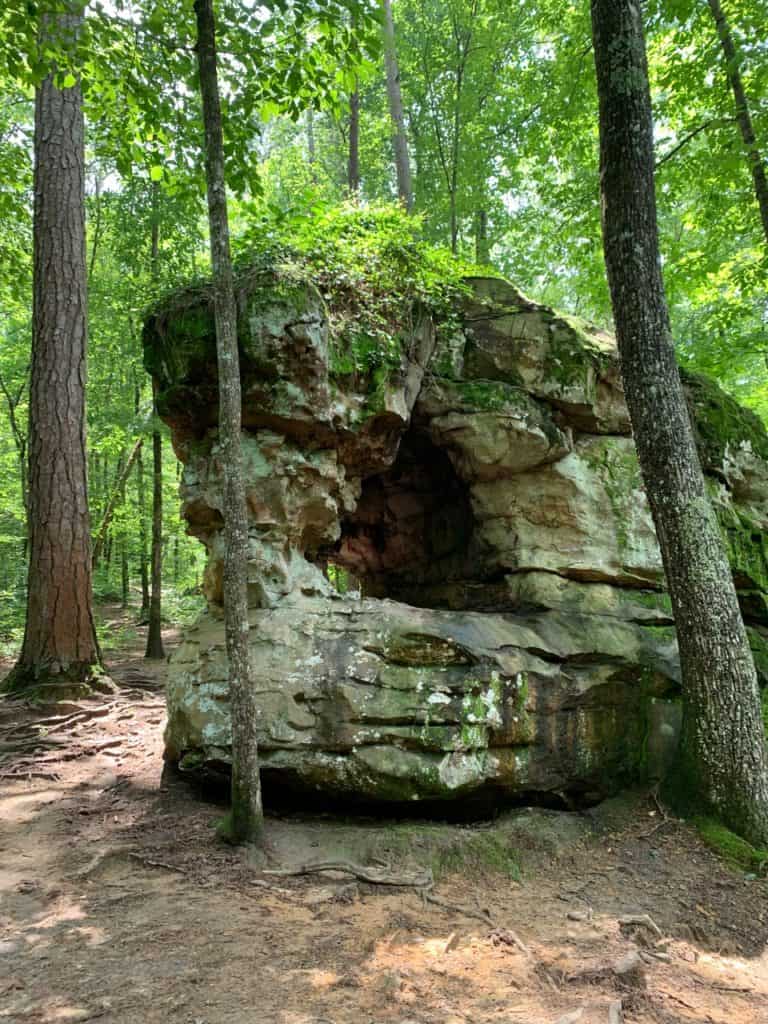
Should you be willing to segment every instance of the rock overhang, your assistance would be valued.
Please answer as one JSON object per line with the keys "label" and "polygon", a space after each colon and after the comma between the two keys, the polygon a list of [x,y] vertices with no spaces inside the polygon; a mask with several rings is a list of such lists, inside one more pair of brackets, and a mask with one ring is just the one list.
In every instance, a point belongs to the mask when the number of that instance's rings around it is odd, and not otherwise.
{"label": "rock overhang", "polygon": [[[499,799],[597,799],[627,782],[660,776],[673,756],[680,713],[676,640],[658,547],[635,455],[613,338],[532,301],[501,279],[474,278],[447,326],[419,307],[407,310],[383,355],[372,361],[360,339],[345,337],[323,297],[311,283],[281,282],[279,272],[253,275],[239,293],[239,331],[243,370],[244,459],[249,501],[248,567],[253,678],[260,709],[259,737],[265,778],[299,791],[383,803],[465,801],[485,792]],[[229,757],[227,674],[221,616],[221,465],[217,455],[215,347],[210,299],[202,290],[179,297],[147,320],[144,337],[147,367],[155,378],[159,411],[169,425],[183,468],[183,512],[208,551],[205,587],[210,609],[185,637],[169,668],[167,756],[192,772],[225,765]],[[762,537],[768,516],[767,437],[760,421],[703,377],[684,378],[704,466],[726,538],[760,670],[766,662],[768,554]],[[347,594],[340,594],[328,577],[346,582]]]}

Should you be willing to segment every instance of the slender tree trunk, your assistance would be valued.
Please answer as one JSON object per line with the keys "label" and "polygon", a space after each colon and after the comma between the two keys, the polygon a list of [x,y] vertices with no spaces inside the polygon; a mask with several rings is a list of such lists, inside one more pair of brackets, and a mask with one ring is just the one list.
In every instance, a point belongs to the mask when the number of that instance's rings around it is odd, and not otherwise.
{"label": "slender tree trunk", "polygon": [[483,209],[476,211],[475,232],[475,258],[477,263],[482,264],[488,264],[490,256],[490,250],[488,242],[488,219],[487,210]]}
{"label": "slender tree trunk", "polygon": [[359,120],[360,108],[360,94],[357,87],[350,97],[349,136],[348,165],[348,172],[347,181],[349,192],[353,197],[358,195],[360,187],[359,142],[359,134],[360,124]]}
{"label": "slender tree trunk", "polygon": [[[155,424],[152,434],[153,468],[152,539],[151,548],[151,591],[149,607],[147,642],[145,658],[152,659],[164,659],[165,653],[162,638],[162,588],[163,544],[163,483],[162,460],[162,438],[157,422],[155,409]],[[159,270],[159,183],[153,183],[152,188],[151,232],[151,270],[153,281],[157,282]]]}
{"label": "slender tree trunk", "polygon": [[[93,618],[90,536],[85,435],[85,391],[87,336],[87,283],[84,202],[84,128],[80,82],[60,91],[50,74],[36,90],[34,156],[33,305],[33,333],[29,419],[29,508],[30,548],[25,636],[19,661],[4,687],[18,691],[50,686],[58,695],[82,691],[94,678],[100,659]],[[83,24],[83,4],[74,1],[61,13],[45,18],[41,24],[42,43],[55,37],[60,44],[72,48]]]}
{"label": "slender tree trunk", "polygon": [[92,246],[87,279],[89,288],[91,283],[95,266],[102,230],[102,201],[101,197],[102,181],[99,175],[97,167],[94,177],[94,202],[95,212],[93,228],[93,235]]}
{"label": "slender tree trunk", "polygon": [[149,560],[148,541],[146,519],[146,486],[144,478],[143,456],[141,450],[137,457],[137,490],[139,517],[139,539],[140,549],[139,560],[140,564],[139,569],[141,593],[141,605],[139,613],[139,621],[143,623],[148,620],[150,599],[149,584],[149,571],[148,566]]}
{"label": "slender tree trunk", "polygon": [[[121,581],[121,605],[124,610],[128,607],[129,599],[129,575],[128,552],[128,542],[124,531],[120,543]],[[121,506],[125,508],[126,486],[127,473],[123,478],[120,500]]]}
{"label": "slender tree trunk", "polygon": [[317,184],[317,163],[316,144],[314,120],[314,110],[310,105],[306,111],[307,158],[310,169],[311,179],[314,184]]}
{"label": "slender tree trunk", "polygon": [[459,62],[456,72],[455,83],[455,103],[451,151],[451,169],[449,194],[451,252],[455,255],[458,249],[458,217],[457,210],[459,165],[461,132],[461,101],[463,89],[464,69],[465,58],[459,46],[458,58]]}
{"label": "slender tree trunk", "polygon": [[600,107],[601,171],[604,248],[625,388],[640,465],[661,548],[677,629],[683,684],[684,716],[678,796],[691,806],[698,803],[755,844],[768,842],[768,755],[761,718],[756,673],[731,574],[715,515],[708,499],[674,353],[661,269],[654,185],[653,129],[641,9],[637,0],[592,0],[592,25]]}
{"label": "slender tree trunk", "polygon": [[[143,445],[139,450],[136,458],[137,474],[137,490],[139,521],[139,554],[140,570],[141,604],[138,618],[141,623],[148,621],[149,608],[150,602],[148,565],[149,561],[148,542],[146,518],[146,489],[144,476],[143,453]],[[137,417],[140,411],[140,388],[136,382],[134,404]]]}
{"label": "slender tree trunk", "polygon": [[726,63],[727,74],[734,97],[736,109],[736,116],[752,174],[755,192],[760,212],[764,235],[768,245],[768,177],[766,173],[766,167],[757,143],[746,93],[741,76],[739,60],[729,25],[721,6],[719,0],[709,0],[709,6],[713,14]]}
{"label": "slender tree trunk", "polygon": [[394,23],[391,4],[391,0],[382,0],[384,15],[384,51],[388,101],[389,109],[394,131],[393,140],[396,172],[399,197],[408,212],[412,212],[413,200],[411,172],[400,85],[400,75],[396,51]]}
{"label": "slender tree trunk", "polygon": [[94,568],[98,564],[116,508],[120,502],[124,501],[125,485],[135,462],[139,455],[144,440],[140,437],[135,443],[127,459],[122,459],[118,466],[117,474],[111,494],[107,500],[97,534],[94,542],[92,559]]}
{"label": "slender tree trunk", "polygon": [[27,479],[28,466],[27,455],[27,437],[18,420],[17,411],[27,385],[26,381],[13,393],[0,374],[0,389],[6,399],[10,424],[18,459],[19,473],[20,495],[24,512],[24,532],[21,545],[22,558],[26,562],[28,553],[29,511],[28,484]]}
{"label": "slender tree trunk", "polygon": [[165,655],[162,637],[162,558],[163,536],[162,505],[163,501],[162,448],[161,434],[156,428],[152,433],[153,449],[153,505],[151,559],[151,589],[147,641],[145,657],[149,659],[163,659]]}
{"label": "slender tree trunk", "polygon": [[241,454],[241,387],[237,338],[237,314],[230,251],[222,127],[218,84],[215,27],[212,0],[194,0],[197,23],[197,52],[205,134],[205,157],[211,253],[213,276],[219,395],[219,446],[224,475],[224,521],[225,555],[223,587],[232,730],[232,803],[231,834],[234,841],[253,841],[259,834],[263,820],[256,734],[257,712],[250,676],[248,604],[247,597],[248,520]]}

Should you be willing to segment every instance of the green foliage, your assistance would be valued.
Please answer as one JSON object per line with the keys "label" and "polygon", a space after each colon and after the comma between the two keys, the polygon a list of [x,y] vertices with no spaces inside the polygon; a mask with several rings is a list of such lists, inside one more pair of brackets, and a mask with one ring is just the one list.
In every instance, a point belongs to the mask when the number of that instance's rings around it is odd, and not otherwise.
{"label": "green foliage", "polygon": [[351,201],[336,205],[316,203],[310,211],[285,215],[268,208],[254,206],[240,214],[247,225],[236,245],[241,267],[275,265],[283,278],[314,282],[328,305],[332,335],[338,345],[334,369],[340,375],[400,362],[399,336],[411,331],[420,309],[428,311],[439,323],[448,326],[455,314],[456,300],[467,291],[463,278],[479,271],[475,265],[455,257],[448,251],[424,240],[422,218],[408,216],[398,204],[375,204],[365,208]]}

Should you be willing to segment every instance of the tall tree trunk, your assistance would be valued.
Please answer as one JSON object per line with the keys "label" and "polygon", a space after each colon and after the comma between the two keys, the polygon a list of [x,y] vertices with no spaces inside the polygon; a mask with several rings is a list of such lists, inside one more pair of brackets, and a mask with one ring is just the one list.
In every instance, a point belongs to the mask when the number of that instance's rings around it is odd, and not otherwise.
{"label": "tall tree trunk", "polygon": [[152,659],[163,659],[165,655],[162,637],[162,558],[163,536],[162,505],[163,501],[162,447],[161,434],[157,428],[152,433],[153,449],[153,504],[151,558],[151,590],[147,639],[145,658]]}
{"label": "tall tree trunk", "polygon": [[[126,609],[129,603],[129,575],[128,552],[128,541],[124,531],[120,540],[121,585],[121,608]],[[126,474],[123,478],[120,501],[123,508],[125,507],[126,487]]]}
{"label": "tall tree trunk", "polygon": [[116,479],[113,485],[112,492],[106,501],[105,508],[93,546],[92,562],[95,569],[101,556],[115,511],[119,503],[124,502],[125,492],[125,485],[133,466],[139,455],[144,440],[140,437],[135,443],[127,458],[122,457],[118,465]]}
{"label": "tall tree trunk", "polygon": [[490,256],[490,249],[488,239],[488,219],[487,210],[483,208],[476,212],[475,227],[475,259],[478,264],[488,264]]}
{"label": "tall tree trunk", "polygon": [[[153,466],[152,540],[151,545],[151,591],[149,607],[147,642],[145,658],[152,659],[164,659],[165,653],[162,638],[162,568],[163,546],[163,483],[162,460],[162,438],[157,422],[155,409],[155,423],[152,434]],[[151,271],[153,282],[157,283],[159,271],[159,186],[156,182],[152,184],[151,213]]]}
{"label": "tall tree trunk", "polygon": [[592,0],[592,25],[600,107],[601,176],[604,248],[625,388],[640,465],[661,548],[677,629],[683,683],[684,715],[678,795],[709,810],[750,841],[764,845],[768,839],[768,751],[763,733],[756,673],[718,525],[706,491],[675,357],[661,271],[654,184],[653,128],[641,8],[637,0]]}
{"label": "tall tree trunk", "polygon": [[316,143],[314,121],[314,110],[310,105],[306,111],[307,158],[310,169],[311,179],[314,184],[317,184],[317,164]]}
{"label": "tall tree trunk", "polygon": [[[24,690],[46,687],[61,695],[82,691],[96,675],[101,657],[94,629],[85,431],[85,390],[87,338],[87,286],[84,191],[84,128],[80,82],[66,89],[58,89],[51,74],[36,89],[34,156],[33,299],[33,337],[29,407],[29,522],[30,532],[27,610],[24,642],[17,666],[6,682],[5,689]],[[45,17],[41,23],[41,43],[54,39],[61,45],[72,49],[83,24],[83,3],[71,2],[62,13]]]}
{"label": "tall tree trunk", "polygon": [[740,71],[739,60],[728,22],[723,11],[719,0],[708,0],[714,18],[726,63],[727,74],[735,100],[736,116],[752,174],[755,192],[760,212],[764,235],[768,245],[768,180],[765,163],[758,146],[750,113],[749,106]]}
{"label": "tall tree trunk", "polygon": [[411,173],[407,138],[405,128],[398,61],[396,52],[394,22],[392,13],[391,0],[382,0],[384,15],[384,51],[388,101],[389,109],[394,131],[393,141],[398,190],[398,194],[409,214],[413,208],[413,199]]}
{"label": "tall tree trunk", "polygon": [[[141,606],[138,617],[141,623],[148,621],[149,608],[150,602],[148,565],[149,561],[148,542],[146,519],[146,489],[144,476],[143,453],[143,445],[139,450],[136,458],[137,472],[137,490],[139,521],[139,548],[141,599]],[[137,382],[135,386],[135,397],[134,404],[137,417],[140,411],[140,388]]]}
{"label": "tall tree trunk", "polygon": [[359,88],[356,88],[350,97],[349,136],[348,165],[347,183],[350,195],[354,197],[358,196],[360,185],[359,146],[359,134],[360,124],[359,120],[360,108],[360,97]]}
{"label": "tall tree trunk", "polygon": [[22,559],[26,562],[28,552],[29,508],[27,473],[28,469],[27,454],[27,438],[26,434],[19,424],[17,413],[20,402],[27,386],[26,380],[13,392],[0,374],[0,388],[6,400],[10,424],[17,455],[19,470],[20,495],[24,512],[24,530],[21,546]]}
{"label": "tall tree trunk", "polygon": [[236,841],[254,841],[261,830],[263,820],[256,734],[257,714],[250,674],[248,605],[247,594],[248,518],[241,455],[241,388],[237,334],[237,316],[230,249],[222,127],[218,83],[213,0],[194,0],[197,23],[197,52],[205,134],[205,158],[216,333],[219,397],[219,447],[224,476],[224,525],[225,553],[223,586],[232,729],[232,798],[231,837]]}

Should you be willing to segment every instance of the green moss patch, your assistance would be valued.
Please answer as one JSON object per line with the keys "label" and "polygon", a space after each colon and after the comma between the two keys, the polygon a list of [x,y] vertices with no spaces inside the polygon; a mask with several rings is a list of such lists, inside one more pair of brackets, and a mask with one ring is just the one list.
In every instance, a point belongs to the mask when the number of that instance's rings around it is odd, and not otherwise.
{"label": "green moss patch", "polygon": [[741,405],[710,378],[687,370],[681,370],[681,375],[693,417],[699,453],[705,468],[718,470],[722,468],[726,446],[738,447],[747,441],[754,453],[764,459],[768,459],[768,434],[760,418],[752,411]]}
{"label": "green moss patch", "polygon": [[521,874],[519,859],[507,836],[503,831],[494,828],[457,830],[437,825],[420,824],[413,825],[406,824],[393,827],[384,847],[394,861],[399,857],[417,857],[420,863],[429,864],[436,880],[455,874],[470,878],[488,874],[496,874],[512,880],[520,880]]}
{"label": "green moss patch", "polygon": [[768,850],[755,848],[749,843],[713,819],[705,817],[695,817],[692,821],[706,845],[729,863],[749,871],[762,872],[768,862]]}

